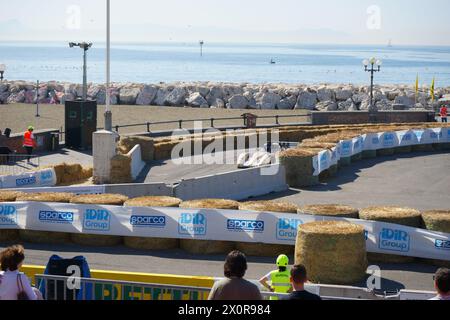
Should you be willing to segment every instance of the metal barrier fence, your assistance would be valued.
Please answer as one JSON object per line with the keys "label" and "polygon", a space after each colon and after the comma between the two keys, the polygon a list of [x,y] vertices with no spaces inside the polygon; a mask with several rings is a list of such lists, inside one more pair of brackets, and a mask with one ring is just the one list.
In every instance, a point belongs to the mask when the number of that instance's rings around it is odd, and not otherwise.
{"label": "metal barrier fence", "polygon": [[40,167],[40,157],[37,155],[13,154],[0,154],[0,175],[14,175],[19,174],[33,170],[35,170]]}
{"label": "metal barrier fence", "polygon": [[[43,295],[45,300],[96,300],[104,301],[129,300],[207,300],[210,292],[211,288],[202,287],[182,286],[133,282],[84,278],[74,278],[62,276],[46,275],[35,275],[35,281],[37,286],[44,291]],[[363,300],[370,300],[370,298],[338,297],[324,295],[320,297],[324,300],[348,300],[352,301]],[[261,292],[264,300],[268,300],[272,297],[283,298],[287,294],[280,294],[269,292]],[[380,296],[375,300],[400,300],[400,294],[382,297]]]}

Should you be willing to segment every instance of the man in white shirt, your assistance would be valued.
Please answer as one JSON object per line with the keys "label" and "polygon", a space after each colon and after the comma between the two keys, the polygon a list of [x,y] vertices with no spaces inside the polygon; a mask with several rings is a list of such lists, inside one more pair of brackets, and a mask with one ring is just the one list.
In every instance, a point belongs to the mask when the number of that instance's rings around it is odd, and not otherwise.
{"label": "man in white shirt", "polygon": [[435,287],[438,294],[437,296],[429,300],[450,300],[450,270],[446,268],[440,268],[436,273],[434,277],[435,283]]}
{"label": "man in white shirt", "polygon": [[5,249],[0,254],[0,264],[1,268],[0,275],[0,300],[18,300],[18,294],[23,291],[27,296],[29,300],[37,300],[38,298],[28,279],[24,274],[19,272],[25,258],[24,253],[24,247],[17,245]]}

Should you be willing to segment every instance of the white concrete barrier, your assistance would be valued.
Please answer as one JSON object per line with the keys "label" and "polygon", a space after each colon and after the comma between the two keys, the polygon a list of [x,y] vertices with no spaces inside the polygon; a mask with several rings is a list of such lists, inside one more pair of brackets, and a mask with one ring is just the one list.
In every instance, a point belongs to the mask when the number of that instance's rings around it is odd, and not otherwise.
{"label": "white concrete barrier", "polygon": [[140,145],[136,145],[127,155],[131,158],[131,171],[132,179],[135,181],[145,167],[146,163],[142,160],[142,151]]}
{"label": "white concrete barrier", "polygon": [[242,170],[219,174],[198,178],[183,180],[174,188],[174,195],[183,200],[188,200],[206,198],[223,198],[237,200],[243,200],[252,197],[262,196],[274,192],[279,192],[287,190],[288,186],[286,182],[285,171],[284,167],[280,165],[269,166]]}

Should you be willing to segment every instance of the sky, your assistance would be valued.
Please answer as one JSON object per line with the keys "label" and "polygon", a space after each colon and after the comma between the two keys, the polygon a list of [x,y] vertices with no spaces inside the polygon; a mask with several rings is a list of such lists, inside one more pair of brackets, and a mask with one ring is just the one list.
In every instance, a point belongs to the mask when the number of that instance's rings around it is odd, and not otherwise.
{"label": "sky", "polygon": [[[387,44],[390,40],[395,45],[429,45],[450,46],[450,1],[444,0],[300,0],[111,0],[112,41],[123,42],[192,42],[202,40],[206,42],[260,42],[283,43],[337,44]],[[0,41],[102,41],[105,37],[106,12],[105,7],[106,0],[22,0],[18,1],[0,0]]]}

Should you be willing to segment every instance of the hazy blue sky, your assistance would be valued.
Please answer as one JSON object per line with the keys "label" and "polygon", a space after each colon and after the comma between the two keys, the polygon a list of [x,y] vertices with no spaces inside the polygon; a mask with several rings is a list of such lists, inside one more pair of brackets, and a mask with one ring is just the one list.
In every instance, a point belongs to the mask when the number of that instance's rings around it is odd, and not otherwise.
{"label": "hazy blue sky", "polygon": [[[112,0],[113,41],[197,41],[201,39],[211,42],[284,42],[362,44],[385,44],[391,39],[394,44],[450,45],[450,0],[314,0],[166,0],[162,1],[146,0]],[[104,38],[105,8],[106,0],[22,0],[18,1],[0,0],[0,40],[99,40]]]}

